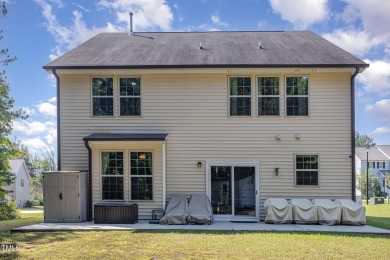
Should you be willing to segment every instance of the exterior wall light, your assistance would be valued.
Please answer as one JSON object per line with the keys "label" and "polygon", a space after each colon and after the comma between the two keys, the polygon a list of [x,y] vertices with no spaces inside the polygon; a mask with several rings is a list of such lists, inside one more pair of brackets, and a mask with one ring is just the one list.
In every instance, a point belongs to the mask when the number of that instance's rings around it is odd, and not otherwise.
{"label": "exterior wall light", "polygon": [[276,135],[275,138],[276,140],[280,141],[282,137],[280,136],[282,135]]}
{"label": "exterior wall light", "polygon": [[301,139],[301,135],[299,134],[295,134],[295,138],[296,140],[300,140]]}
{"label": "exterior wall light", "polygon": [[199,161],[198,160],[197,165],[199,168],[202,167],[202,163],[203,162]]}
{"label": "exterior wall light", "polygon": [[280,167],[279,169],[278,167],[276,168],[275,169],[275,175],[278,176],[279,172]]}

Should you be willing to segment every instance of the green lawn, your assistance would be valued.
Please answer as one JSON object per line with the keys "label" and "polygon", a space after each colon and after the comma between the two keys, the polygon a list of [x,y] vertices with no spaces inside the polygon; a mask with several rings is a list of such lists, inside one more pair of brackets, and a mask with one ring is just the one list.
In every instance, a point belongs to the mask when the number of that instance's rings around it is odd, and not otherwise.
{"label": "green lawn", "polygon": [[[385,256],[390,255],[390,247],[384,245],[390,244],[390,237],[382,235],[352,234],[301,232],[236,232],[172,231],[111,231],[89,232],[53,232],[15,233],[11,234],[7,231],[13,227],[42,222],[42,214],[24,214],[23,218],[18,220],[0,221],[0,245],[7,244],[18,245],[20,250],[12,252],[2,252],[0,246],[0,258],[55,259],[95,258],[100,259],[122,259],[126,258],[137,259],[212,259],[235,258],[258,259],[262,258],[293,259],[311,258],[330,259],[381,259]],[[367,210],[368,225],[389,226],[390,212],[390,205],[368,205]]]}
{"label": "green lawn", "polygon": [[377,205],[365,205],[366,209],[367,224],[373,226],[390,230],[390,204],[379,204]]}

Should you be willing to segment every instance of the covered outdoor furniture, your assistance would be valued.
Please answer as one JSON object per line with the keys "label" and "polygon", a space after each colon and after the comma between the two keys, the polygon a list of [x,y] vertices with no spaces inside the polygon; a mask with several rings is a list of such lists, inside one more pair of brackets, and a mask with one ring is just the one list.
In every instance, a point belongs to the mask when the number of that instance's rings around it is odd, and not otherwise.
{"label": "covered outdoor furniture", "polygon": [[293,199],[289,202],[291,202],[293,213],[293,219],[295,223],[300,224],[315,224],[318,222],[318,218],[317,207],[308,199]]}
{"label": "covered outdoor furniture", "polygon": [[189,206],[189,216],[187,220],[189,224],[211,224],[213,221],[213,212],[211,204],[209,199],[206,194],[193,194],[190,201]]}
{"label": "covered outdoor furniture", "polygon": [[293,220],[292,213],[292,205],[289,204],[286,199],[280,198],[270,198],[265,200],[264,205],[264,206],[266,210],[266,214],[265,223],[270,224],[291,224]]}
{"label": "covered outdoor furniture", "polygon": [[184,194],[172,194],[171,199],[170,199],[165,211],[165,214],[160,221],[160,224],[169,225],[180,225],[187,224],[187,219],[189,215],[189,210],[187,196]]}
{"label": "covered outdoor furniture", "polygon": [[366,213],[365,208],[361,205],[351,200],[347,199],[338,199],[334,201],[341,206],[342,210],[342,216],[341,223],[344,225],[365,225],[366,223]]}
{"label": "covered outdoor furniture", "polygon": [[318,214],[319,224],[326,225],[336,225],[340,224],[342,211],[341,206],[329,199],[316,199],[312,201],[315,203],[313,204],[317,206],[317,210]]}

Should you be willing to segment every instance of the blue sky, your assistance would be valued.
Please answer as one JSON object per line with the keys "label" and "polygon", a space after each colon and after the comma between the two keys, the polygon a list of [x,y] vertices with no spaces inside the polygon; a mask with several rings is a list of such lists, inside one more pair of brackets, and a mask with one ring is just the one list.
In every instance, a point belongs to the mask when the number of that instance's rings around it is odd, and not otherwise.
{"label": "blue sky", "polygon": [[8,15],[0,20],[4,38],[0,41],[1,47],[8,47],[12,55],[17,56],[17,61],[6,68],[12,96],[15,100],[15,106],[26,110],[30,116],[28,120],[14,122],[14,136],[18,137],[33,153],[39,153],[50,145],[56,149],[56,103],[55,80],[41,67],[55,58],[100,32],[128,31],[129,25],[128,11],[134,11],[134,31],[207,31],[220,30],[224,31],[245,30],[251,31],[290,30],[310,30],[324,37],[370,64],[369,68],[357,77],[356,94],[356,128],[360,133],[370,135],[379,144],[390,144],[390,31],[387,27],[390,23],[390,0],[384,0],[245,0],[100,0],[96,1],[34,0],[8,0]]}

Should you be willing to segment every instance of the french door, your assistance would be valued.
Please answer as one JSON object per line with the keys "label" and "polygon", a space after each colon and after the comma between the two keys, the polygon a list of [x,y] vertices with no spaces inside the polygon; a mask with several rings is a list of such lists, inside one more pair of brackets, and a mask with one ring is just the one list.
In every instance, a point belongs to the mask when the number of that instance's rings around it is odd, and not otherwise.
{"label": "french door", "polygon": [[259,219],[258,198],[258,163],[242,163],[232,164],[220,162],[207,164],[207,192],[212,205],[214,215],[216,218],[241,219]]}

